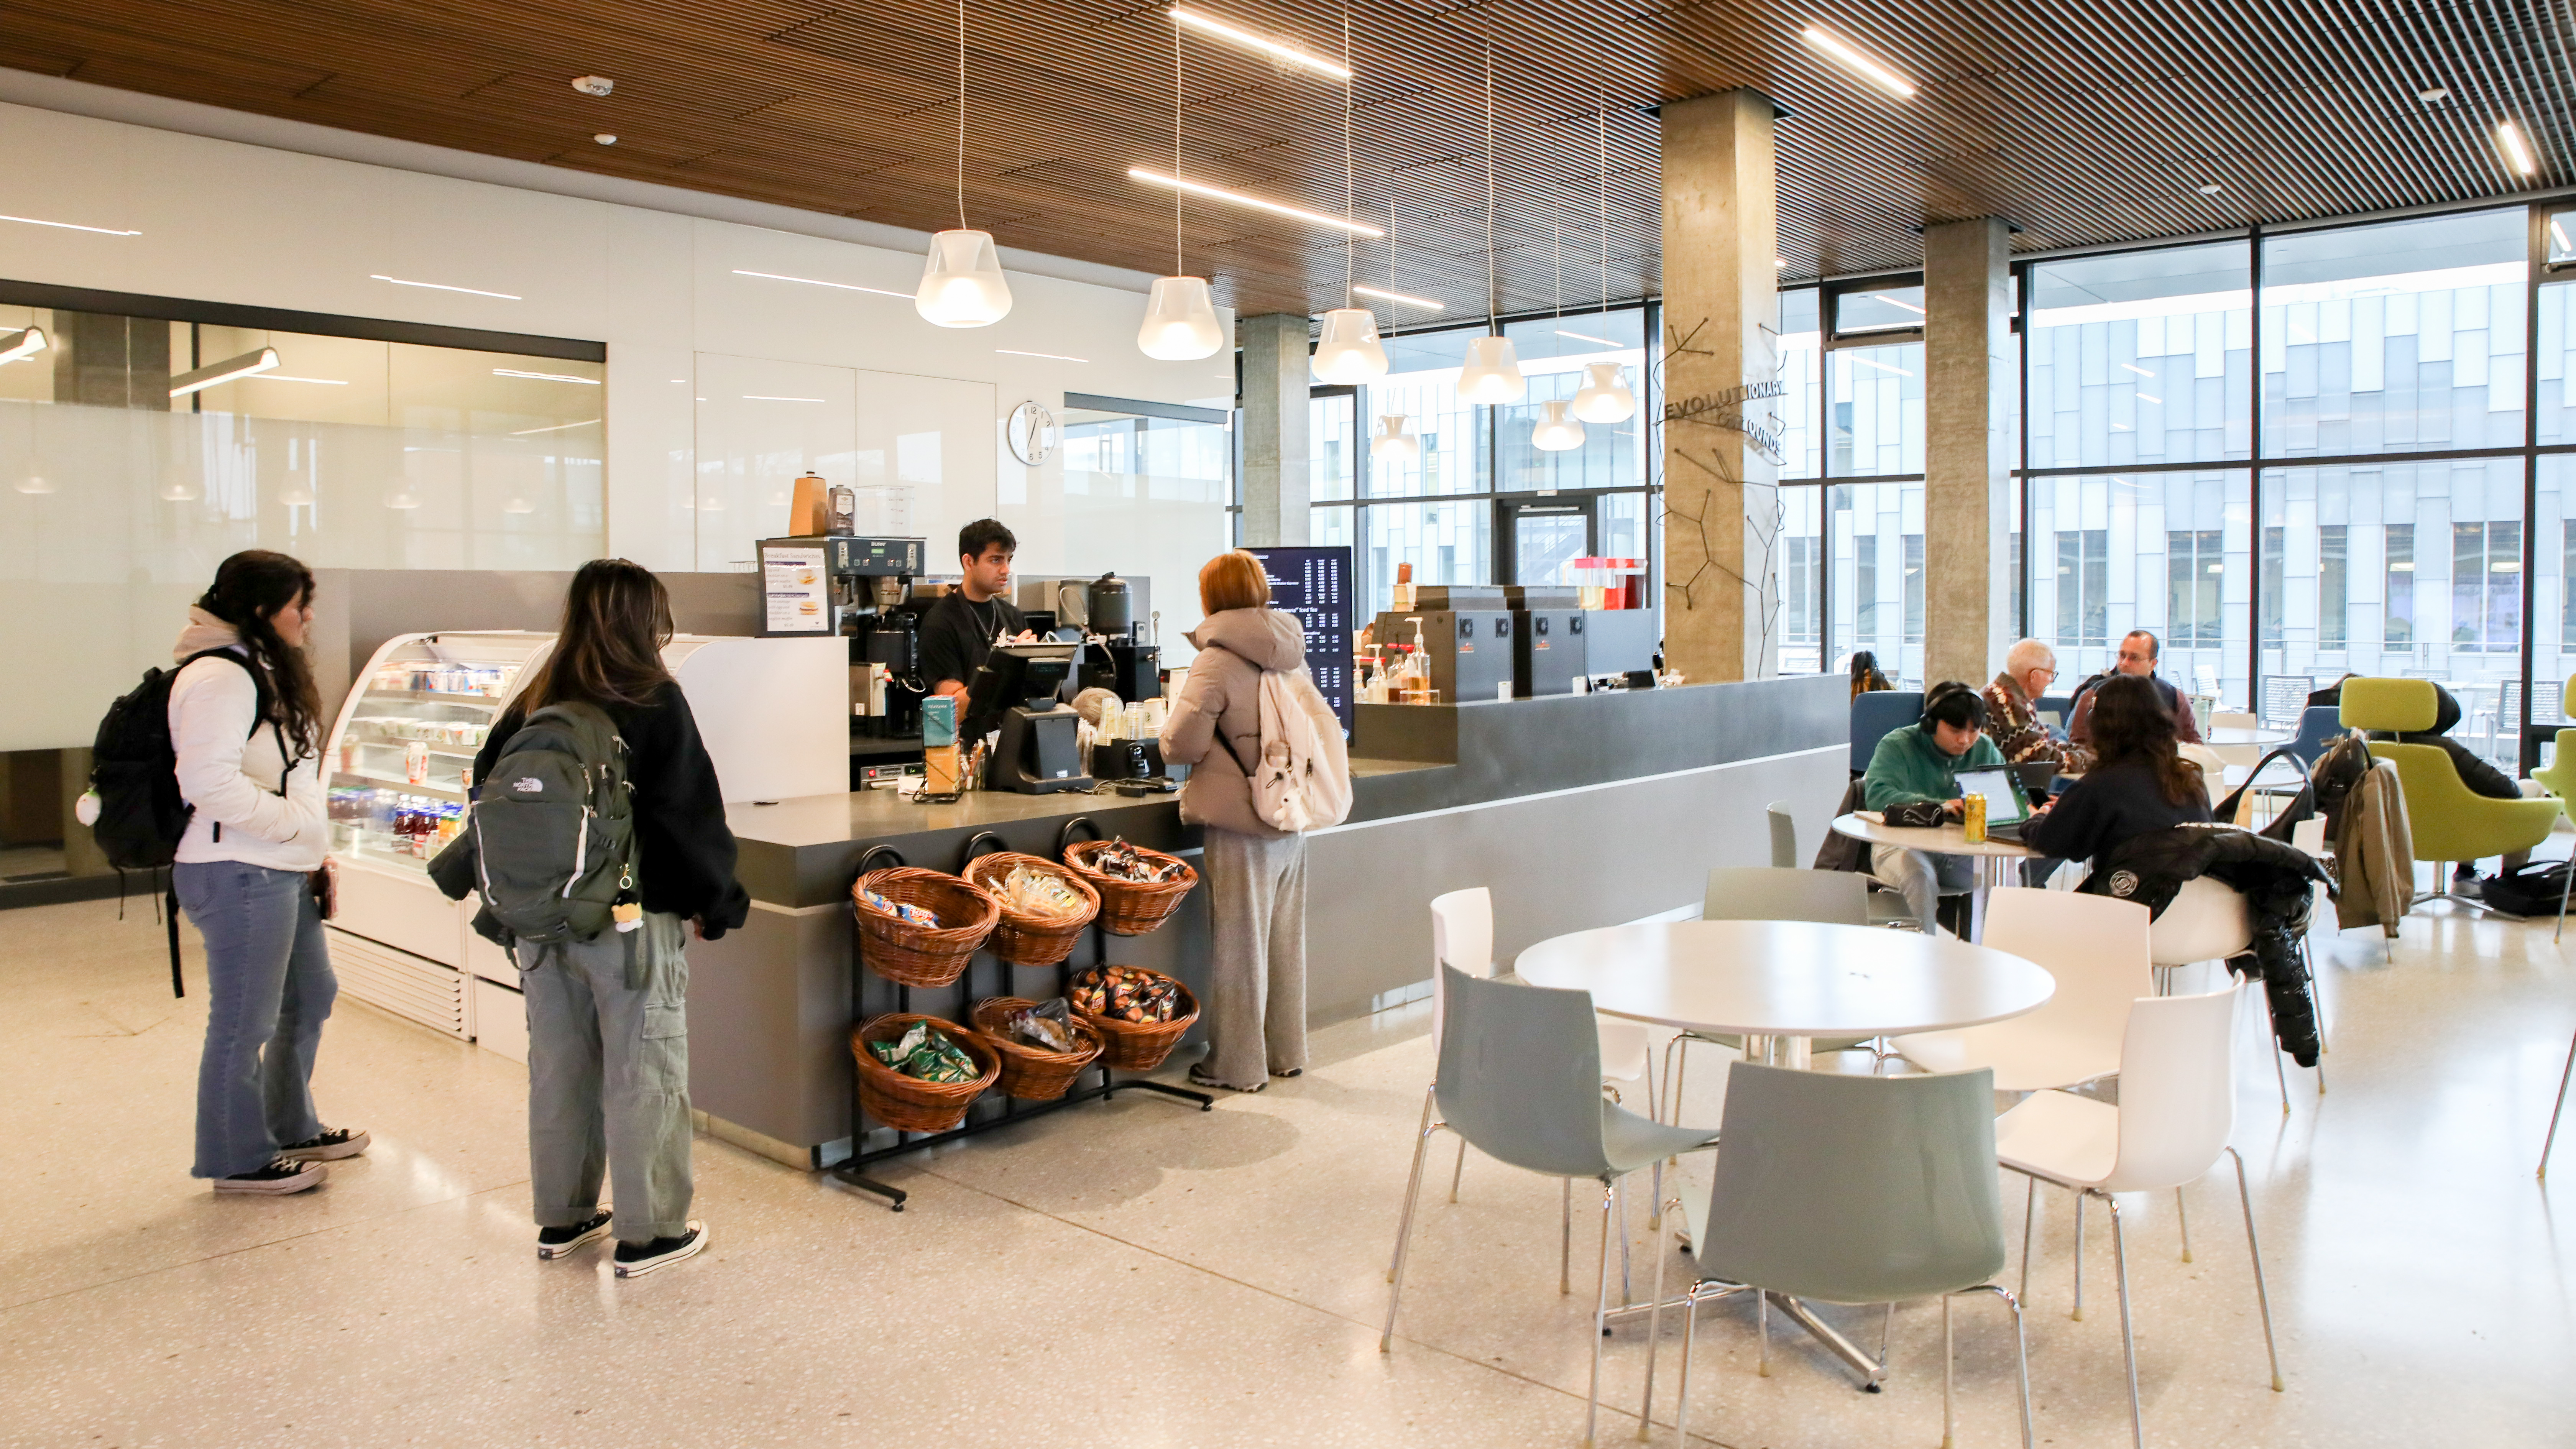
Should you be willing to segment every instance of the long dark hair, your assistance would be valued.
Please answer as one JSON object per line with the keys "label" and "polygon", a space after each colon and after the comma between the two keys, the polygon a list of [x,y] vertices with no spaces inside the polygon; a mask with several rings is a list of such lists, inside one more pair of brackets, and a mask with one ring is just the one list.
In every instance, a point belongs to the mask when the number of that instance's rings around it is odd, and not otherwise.
{"label": "long dark hair", "polygon": [[668,590],[653,572],[625,559],[598,559],[581,566],[570,585],[558,641],[522,694],[525,711],[568,700],[599,704],[641,704],[673,680],[658,654],[674,633]]}
{"label": "long dark hair", "polygon": [[2179,757],[2176,719],[2149,678],[2114,674],[2095,688],[2089,730],[2101,765],[2108,766],[2134,757],[2143,760],[2154,773],[2164,797],[2179,806],[2205,794],[2200,767]]}
{"label": "long dark hair", "polygon": [[1849,668],[1852,698],[1867,692],[1887,691],[1893,687],[1878,666],[1872,651],[1862,650],[1854,652],[1849,661]]}
{"label": "long dark hair", "polygon": [[286,645],[270,618],[282,608],[309,602],[314,589],[314,574],[300,561],[283,553],[254,549],[234,553],[220,564],[212,585],[196,600],[196,607],[236,628],[252,662],[268,678],[269,716],[295,738],[298,757],[315,749],[320,736],[322,707],[313,670],[303,649]]}

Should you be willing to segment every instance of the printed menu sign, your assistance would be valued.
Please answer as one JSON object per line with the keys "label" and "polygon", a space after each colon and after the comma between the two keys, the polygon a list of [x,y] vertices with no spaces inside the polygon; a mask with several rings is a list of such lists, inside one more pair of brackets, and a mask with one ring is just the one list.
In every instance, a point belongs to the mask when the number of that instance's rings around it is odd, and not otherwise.
{"label": "printed menu sign", "polygon": [[761,551],[765,612],[763,632],[770,635],[827,634],[834,628],[830,605],[830,576],[826,562],[826,549],[821,546],[773,547],[763,543]]}

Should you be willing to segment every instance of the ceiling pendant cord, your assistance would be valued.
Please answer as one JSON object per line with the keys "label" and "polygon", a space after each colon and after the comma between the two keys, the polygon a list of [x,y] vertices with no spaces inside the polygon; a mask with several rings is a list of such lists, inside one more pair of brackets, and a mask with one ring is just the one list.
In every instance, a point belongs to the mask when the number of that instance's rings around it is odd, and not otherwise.
{"label": "ceiling pendant cord", "polygon": [[1605,321],[1607,308],[1609,253],[1609,158],[1606,123],[1606,98],[1596,101],[1599,128],[1600,168],[1600,312]]}
{"label": "ceiling pendant cord", "polygon": [[[1174,161],[1172,175],[1176,181],[1182,177],[1183,121],[1183,60],[1180,22],[1176,19],[1171,23],[1174,44],[1175,84]],[[1175,276],[1185,275],[1183,227],[1183,191],[1176,185],[1174,191],[1175,215]]]}
{"label": "ceiling pendant cord", "polygon": [[[1342,9],[1342,54],[1345,88],[1345,222],[1355,220],[1355,180],[1353,138],[1353,106],[1355,82],[1351,62],[1351,27],[1349,6],[1346,0]],[[1355,261],[1356,233],[1345,228],[1345,309],[1354,307]]]}
{"label": "ceiling pendant cord", "polygon": [[966,49],[967,41],[965,0],[958,0],[958,55],[957,66],[959,103],[957,161],[957,198],[960,230],[968,229],[963,193],[963,175],[965,159],[967,122],[966,115]]}
{"label": "ceiling pendant cord", "polygon": [[1492,46],[1489,33],[1485,45],[1485,91],[1487,130],[1488,212],[1487,221],[1488,303],[1489,336],[1496,332],[1498,307],[1495,273],[1495,233],[1496,189],[1495,182],[1496,148],[1494,75]]}

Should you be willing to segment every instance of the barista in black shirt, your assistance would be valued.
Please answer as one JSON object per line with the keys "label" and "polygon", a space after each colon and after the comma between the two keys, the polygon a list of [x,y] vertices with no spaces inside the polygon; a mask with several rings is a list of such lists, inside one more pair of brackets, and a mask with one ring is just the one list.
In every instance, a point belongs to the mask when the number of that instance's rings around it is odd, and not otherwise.
{"label": "barista in black shirt", "polygon": [[1019,640],[1027,632],[1024,616],[1010,601],[1011,568],[1017,541],[1009,529],[991,518],[968,524],[958,535],[962,584],[938,600],[922,617],[919,644],[921,678],[930,682],[932,693],[959,697],[961,705],[976,672],[997,640]]}

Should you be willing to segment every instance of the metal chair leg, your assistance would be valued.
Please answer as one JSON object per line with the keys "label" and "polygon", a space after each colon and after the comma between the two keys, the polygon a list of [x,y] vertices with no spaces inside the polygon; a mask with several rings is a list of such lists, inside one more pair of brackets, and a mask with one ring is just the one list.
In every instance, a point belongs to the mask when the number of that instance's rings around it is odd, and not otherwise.
{"label": "metal chair leg", "polygon": [[2253,1221],[2244,1164],[2240,1154],[2231,1146],[2227,1150],[2235,1165],[2240,1191],[2240,1204],[2243,1212],[2265,1334],[2267,1351],[2272,1371],[2272,1387],[2275,1392],[2284,1392],[2285,1382],[2279,1366],[2268,1299],[2268,1292]]}
{"label": "metal chair leg", "polygon": [[1688,1395],[1695,1337],[1694,1331],[1699,1298],[1698,1289],[1696,1284],[1686,1296],[1683,1331],[1684,1341],[1677,1400],[1676,1443],[1679,1449],[1686,1449],[1689,1442],[1688,1427],[1689,1400]]}
{"label": "metal chair leg", "polygon": [[1392,1332],[1400,1300],[1402,1276],[1406,1257],[1407,1241],[1417,1199],[1424,1146],[1431,1132],[1442,1129],[1436,1123],[1424,1127],[1418,1139],[1413,1169],[1389,1280],[1391,1285],[1389,1308],[1381,1339],[1381,1353],[1391,1352]]}
{"label": "metal chair leg", "polygon": [[1615,1220],[1625,1215],[1619,1211],[1622,1201],[1619,1179],[1613,1178],[1604,1184],[1601,1226],[1602,1237],[1599,1267],[1596,1278],[1596,1309],[1593,1324],[1589,1394],[1582,1449],[1592,1449],[1596,1442],[1599,1405],[1602,1340],[1607,1330],[1610,1249]]}
{"label": "metal chair leg", "polygon": [[2142,1415],[2138,1391],[2135,1347],[2131,1315],[2129,1282],[2126,1269],[2124,1228],[2117,1200],[2105,1194],[2104,1198],[2112,1219],[2127,1386],[2133,1426],[2133,1449],[2145,1449]]}
{"label": "metal chair leg", "polygon": [[1417,1141],[1405,1205],[1400,1221],[1398,1239],[1386,1273],[1386,1281],[1393,1284],[1413,1212],[1428,1140],[1435,1127],[1432,1118],[1436,1097],[1436,1088],[1427,1089],[1417,1135]]}
{"label": "metal chair leg", "polygon": [[2265,998],[2266,1022],[2265,1042],[2274,1063],[2283,1116],[2289,1116],[2291,1112],[2286,1085],[2286,1076],[2277,1034],[2277,1018],[2273,1015],[2267,991]]}
{"label": "metal chair leg", "polygon": [[2019,1391],[2023,1449],[2033,1449],[2034,1429],[2029,1383],[2026,1338],[2021,1300],[2014,1294],[1998,1285],[1989,1283],[1965,1292],[1992,1292],[2012,1310],[2016,1339],[2017,1363],[2017,1382]]}
{"label": "metal chair leg", "polygon": [[1757,1361],[1757,1375],[1765,1377],[1769,1376],[1767,1357],[1768,1339],[1767,1328],[1769,1291],[1757,1287],[1757,1336],[1758,1340]]}
{"label": "metal chair leg", "polygon": [[2178,1185],[2174,1190],[2176,1200],[2177,1218],[2181,1241],[2181,1261],[2188,1263],[2193,1261],[2188,1232],[2187,1210],[2182,1187]]}
{"label": "metal chair leg", "polygon": [[1570,1294],[1571,1197],[1571,1179],[1562,1179],[1560,1294]]}
{"label": "metal chair leg", "polygon": [[[1653,1294],[1649,1317],[1649,1354],[1639,1415],[1637,1438],[1641,1442],[1650,1438],[1651,1412],[1660,1342],[1660,1319],[1668,1260],[1672,1252],[1672,1244],[1661,1233],[1650,1230],[1656,1257]],[[1678,1210],[1681,1205],[1678,1197],[1659,1202],[1656,1217]]]}
{"label": "metal chair leg", "polygon": [[[2566,1067],[2562,1070],[2562,1079],[2538,1170],[2536,1176],[2545,1180],[2548,1161],[2568,1091],[2571,1077],[2576,1077],[2576,1040],[2572,1038]],[[2571,879],[2576,879],[2576,870],[2571,870]]]}
{"label": "metal chair leg", "polygon": [[1625,1192],[1619,1195],[1616,1224],[1620,1259],[1620,1301],[1623,1308],[1628,1307],[1633,1301],[1632,1289],[1631,1242],[1627,1219],[1628,1206]]}
{"label": "metal chair leg", "polygon": [[1459,1185],[1463,1172],[1463,1162],[1467,1149],[1467,1144],[1463,1136],[1459,1144],[1457,1158],[1453,1168],[1453,1177],[1448,1196],[1448,1201],[1453,1204],[1457,1202]]}
{"label": "metal chair leg", "polygon": [[1944,1357],[1943,1372],[1943,1413],[1944,1425],[1942,1449],[1955,1449],[1954,1397],[1954,1340],[1950,1296],[1945,1294],[1940,1300]]}
{"label": "metal chair leg", "polygon": [[2082,1303],[2083,1252],[2085,1212],[2089,1193],[2080,1190],[2076,1196],[2074,1274],[2072,1318],[2079,1321],[2083,1318]]}
{"label": "metal chair leg", "polygon": [[2568,910],[2571,887],[2576,889],[2576,868],[2571,868],[2567,878],[2562,884],[2562,898],[2553,935],[2553,944],[2561,939]]}
{"label": "metal chair leg", "polygon": [[2028,1283],[2035,1224],[2036,1190],[2037,1178],[2026,1178],[2025,1233],[2022,1249],[2020,1299],[2026,1299],[2028,1294]]}

